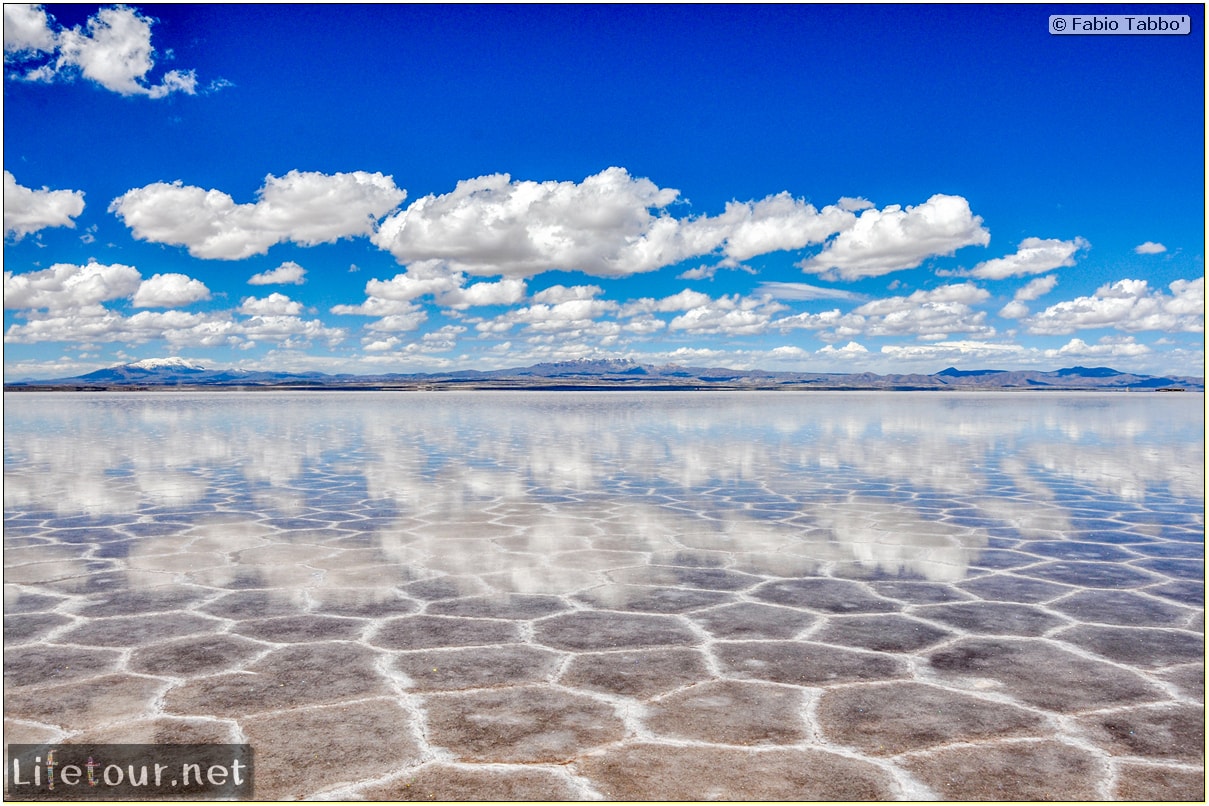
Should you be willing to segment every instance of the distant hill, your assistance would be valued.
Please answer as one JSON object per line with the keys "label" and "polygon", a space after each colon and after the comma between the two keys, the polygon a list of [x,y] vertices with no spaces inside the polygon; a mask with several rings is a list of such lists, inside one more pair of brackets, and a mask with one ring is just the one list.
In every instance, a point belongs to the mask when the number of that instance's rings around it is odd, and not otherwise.
{"label": "distant hill", "polygon": [[493,389],[754,389],[1013,390],[1173,390],[1204,391],[1204,378],[1177,376],[1152,376],[1123,372],[1105,367],[1073,367],[1054,371],[962,370],[950,367],[934,374],[816,373],[647,365],[624,359],[566,361],[491,371],[466,370],[446,373],[391,374],[358,376],[346,374],[253,372],[235,369],[212,369],[178,357],[140,361],[107,368],[76,377],[6,383],[5,390],[186,388],[295,389],[388,389],[472,388]]}

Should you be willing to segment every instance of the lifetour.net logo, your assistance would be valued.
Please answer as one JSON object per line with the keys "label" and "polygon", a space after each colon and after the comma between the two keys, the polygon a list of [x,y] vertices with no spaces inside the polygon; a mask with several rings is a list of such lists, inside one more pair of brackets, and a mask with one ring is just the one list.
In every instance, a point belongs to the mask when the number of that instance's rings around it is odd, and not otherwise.
{"label": "lifetour.net logo", "polygon": [[70,744],[49,745],[9,744],[6,770],[7,800],[54,800],[58,801],[186,799],[247,800],[251,798],[253,769],[251,746],[244,744]]}

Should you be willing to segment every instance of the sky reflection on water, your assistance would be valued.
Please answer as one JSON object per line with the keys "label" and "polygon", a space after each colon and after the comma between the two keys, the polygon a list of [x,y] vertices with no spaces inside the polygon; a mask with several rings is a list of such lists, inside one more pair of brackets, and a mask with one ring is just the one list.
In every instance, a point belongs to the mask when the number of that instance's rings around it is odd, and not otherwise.
{"label": "sky reflection on water", "polygon": [[584,583],[582,567],[607,538],[613,551],[699,552],[702,564],[724,552],[733,571],[794,576],[837,562],[942,581],[959,581],[996,536],[1062,540],[1097,527],[1096,511],[1133,512],[1160,529],[1163,511],[1187,516],[1204,508],[1203,399],[1198,395],[815,393],[716,394],[482,393],[30,394],[6,396],[5,513],[52,513],[57,517],[211,520],[219,512],[230,536],[234,520],[295,530],[355,524],[400,564],[422,561],[430,570],[479,575],[503,591],[564,593]]}

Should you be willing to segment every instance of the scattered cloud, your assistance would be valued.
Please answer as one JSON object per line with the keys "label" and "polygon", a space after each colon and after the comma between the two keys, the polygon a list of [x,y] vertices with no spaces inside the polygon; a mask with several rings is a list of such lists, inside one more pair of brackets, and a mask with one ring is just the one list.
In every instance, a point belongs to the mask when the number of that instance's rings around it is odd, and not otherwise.
{"label": "scattered cloud", "polygon": [[698,254],[705,254],[720,244],[725,258],[723,266],[732,266],[761,254],[796,249],[824,242],[828,237],[851,228],[856,223],[856,215],[840,206],[828,206],[819,211],[812,205],[785,192],[756,201],[727,203],[722,215],[690,220],[682,224],[685,241],[703,250]]}
{"label": "scattered cloud", "polygon": [[1057,268],[1075,266],[1075,253],[1090,248],[1090,243],[1080,236],[1068,241],[1031,237],[1023,240],[1018,246],[1016,253],[1000,258],[992,259],[979,264],[969,271],[968,275],[982,279],[1003,279],[1011,277],[1040,274]]}
{"label": "scattered cloud", "polygon": [[360,172],[327,174],[294,170],[281,177],[268,175],[253,204],[238,204],[226,193],[181,184],[160,182],[131,190],[114,200],[109,207],[130,229],[137,239],[186,247],[193,257],[234,260],[265,253],[274,244],[287,241],[307,246],[373,233],[376,221],[399,205],[407,193],[396,187],[392,177],[377,173]]}
{"label": "scattered cloud", "polygon": [[450,194],[424,196],[385,220],[372,240],[402,263],[444,259],[453,269],[477,276],[501,275],[522,278],[553,269],[578,270],[594,276],[616,277],[652,270],[681,259],[676,220],[664,213],[655,216],[651,210],[662,210],[678,198],[678,191],[658,188],[651,180],[632,178],[625,169],[614,167],[578,182],[513,181],[509,174],[496,174],[460,181]]}
{"label": "scattered cloud", "polygon": [[24,80],[50,82],[56,79],[72,80],[78,75],[108,90],[125,96],[166,97],[176,91],[191,95],[196,93],[197,79],[194,70],[171,70],[164,73],[157,83],[150,83],[148,75],[155,66],[156,53],[151,43],[152,20],[134,9],[121,5],[102,8],[83,25],[68,29],[61,28],[40,6],[24,4],[4,4],[5,64]]}
{"label": "scattered cloud", "polygon": [[[13,174],[5,169],[4,174],[4,222],[5,238],[10,237],[17,241],[44,228],[65,226],[71,228],[75,226],[74,218],[78,217],[85,207],[83,191],[63,190],[51,190],[45,187],[40,190],[31,189],[18,184]],[[7,44],[7,11],[10,6],[5,5]]]}
{"label": "scattered cloud", "polygon": [[685,289],[676,294],[659,299],[649,298],[642,298],[628,302],[623,307],[620,316],[627,317],[641,314],[681,312],[709,305],[712,299],[706,294],[689,289]]}
{"label": "scattered cloud", "polygon": [[849,301],[860,300],[862,296],[853,292],[840,289],[825,288],[804,283],[767,281],[760,284],[756,291],[757,294],[767,294],[779,299],[799,301],[822,299],[836,299]]}
{"label": "scattered cloud", "polygon": [[496,282],[480,282],[467,286],[452,289],[439,294],[436,298],[437,305],[458,310],[463,310],[470,307],[483,306],[511,305],[524,299],[526,292],[525,281],[517,278],[504,278]]}
{"label": "scattered cloud", "polygon": [[1049,276],[1034,279],[1016,292],[1014,299],[1018,301],[1032,301],[1050,292],[1058,284],[1058,279],[1056,275],[1047,275]]}
{"label": "scattered cloud", "polygon": [[854,280],[918,266],[926,257],[952,254],[959,248],[971,245],[988,245],[990,232],[982,227],[982,217],[973,215],[966,198],[937,193],[921,205],[911,206],[890,205],[881,210],[867,209],[857,218],[854,225],[831,240],[820,253],[798,264],[805,272],[822,275],[826,279]]}
{"label": "scattered cloud", "polygon": [[1149,354],[1151,350],[1148,346],[1137,342],[1133,337],[1118,338],[1104,337],[1096,345],[1089,345],[1082,339],[1074,338],[1060,348],[1044,350],[1044,354],[1047,358],[1064,359],[1076,357],[1131,357]]}
{"label": "scattered cloud", "polygon": [[135,308],[169,307],[179,306],[210,299],[210,291],[202,282],[179,273],[156,274],[142,282],[133,297],[133,304]]}
{"label": "scattered cloud", "polygon": [[867,354],[869,351],[862,345],[854,341],[850,341],[845,345],[838,348],[832,345],[826,345],[816,352],[824,355],[845,356],[853,356]]}
{"label": "scattered cloud", "polygon": [[1167,251],[1167,248],[1161,243],[1147,241],[1134,248],[1135,253],[1142,255],[1157,254]]}
{"label": "scattered cloud", "polygon": [[306,270],[296,262],[286,261],[275,269],[253,275],[248,281],[249,284],[256,285],[286,284],[301,285],[305,283]]}
{"label": "scattered cloud", "polygon": [[56,36],[51,27],[51,21],[42,6],[35,4],[11,3],[3,5],[4,27],[3,35],[6,63],[10,56],[35,56],[40,54],[53,52],[56,46]]}
{"label": "scattered cloud", "polygon": [[249,296],[243,299],[237,311],[243,314],[255,316],[296,316],[302,312],[302,305],[285,295],[274,292],[267,297],[259,298]]}
{"label": "scattered cloud", "polygon": [[107,265],[91,262],[83,266],[63,263],[53,265],[48,269],[16,275],[11,272],[5,271],[4,304],[5,309],[58,311],[96,306],[105,301],[129,297],[139,290],[143,278],[136,268],[120,264]]}
{"label": "scattered cloud", "polygon": [[674,318],[668,326],[671,331],[681,331],[699,335],[705,334],[748,335],[763,333],[768,329],[774,314],[787,309],[770,297],[744,297],[737,294],[730,296],[724,296],[693,308]]}
{"label": "scattered cloud", "polygon": [[1178,280],[1169,284],[1170,295],[1151,289],[1146,280],[1126,279],[1102,286],[1092,295],[1057,303],[1023,321],[1031,334],[1066,334],[1080,329],[1109,328],[1131,332],[1155,330],[1165,331],[1204,332],[1204,277],[1193,280]]}

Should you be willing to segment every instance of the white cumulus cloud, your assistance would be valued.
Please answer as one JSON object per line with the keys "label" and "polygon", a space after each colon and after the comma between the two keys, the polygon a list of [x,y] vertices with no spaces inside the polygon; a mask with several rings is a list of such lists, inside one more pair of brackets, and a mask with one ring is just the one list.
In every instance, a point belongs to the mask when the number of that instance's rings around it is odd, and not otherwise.
{"label": "white cumulus cloud", "polygon": [[634,179],[624,169],[613,167],[578,182],[513,181],[506,173],[459,181],[452,193],[425,196],[384,221],[373,239],[376,245],[392,253],[400,263],[435,259],[447,261],[452,268],[477,276],[505,275],[524,278],[551,269],[576,270],[599,276],[621,276],[654,269],[672,262],[677,222],[669,216],[652,214],[675,201],[679,191],[659,188],[648,179]]}
{"label": "white cumulus cloud", "polygon": [[798,264],[805,272],[848,280],[881,275],[918,266],[926,257],[951,254],[963,246],[989,244],[990,233],[982,226],[982,217],[973,215],[966,198],[937,193],[922,204],[911,206],[889,205],[881,210],[868,209],[861,213],[852,227],[842,232],[829,242],[819,254]]}
{"label": "white cumulus cloud", "polygon": [[1204,332],[1204,277],[1193,280],[1177,280],[1169,284],[1170,295],[1151,289],[1145,280],[1125,279],[1100,287],[1094,294],[1055,304],[1025,320],[1029,332],[1035,334],[1066,334],[1080,329],[1110,328],[1131,332],[1147,331]]}
{"label": "white cumulus cloud", "polygon": [[1157,254],[1165,252],[1167,248],[1161,243],[1147,241],[1135,247],[1134,251],[1138,254]]}
{"label": "white cumulus cloud", "polygon": [[113,201],[108,209],[122,219],[137,239],[183,246],[195,257],[234,260],[265,253],[273,244],[288,241],[307,246],[333,242],[342,238],[371,235],[378,220],[399,205],[407,193],[396,187],[392,177],[377,173],[359,172],[327,174],[294,170],[281,177],[268,175],[253,204],[237,204],[228,193],[175,183],[161,182],[130,190]]}
{"label": "white cumulus cloud", "polygon": [[155,66],[156,52],[151,43],[153,20],[128,7],[120,5],[102,8],[83,25],[64,30],[39,6],[24,4],[5,4],[5,64],[25,71],[21,78],[32,81],[72,80],[77,74],[109,90],[126,96],[165,97],[174,92],[196,93],[197,81],[194,70],[170,70],[163,74],[158,83],[151,83],[148,76]]}
{"label": "white cumulus cloud", "polygon": [[248,297],[243,299],[240,306],[237,310],[241,313],[254,316],[296,316],[302,312],[302,304],[285,295],[275,292],[264,298]]}
{"label": "white cumulus cloud", "polygon": [[130,297],[138,291],[142,278],[136,268],[120,264],[107,265],[91,262],[83,266],[61,263],[44,270],[19,274],[5,271],[4,308],[21,310],[44,309],[52,312],[62,310],[96,306],[107,300]]}
{"label": "white cumulus cloud", "polygon": [[178,273],[156,274],[142,282],[133,297],[133,304],[135,308],[172,307],[210,299],[210,291],[201,281]]}
{"label": "white cumulus cloud", "polygon": [[436,297],[437,305],[462,310],[469,307],[482,306],[509,305],[521,301],[526,295],[526,286],[525,281],[517,278],[504,278],[496,282],[481,282],[443,292]]}
{"label": "white cumulus cloud", "polygon": [[285,261],[275,269],[253,275],[248,281],[249,284],[256,285],[285,284],[302,285],[305,281],[306,270],[294,261]]}
{"label": "white cumulus cloud", "polygon": [[84,195],[83,191],[63,190],[51,190],[45,187],[39,190],[31,189],[18,184],[13,174],[6,170],[4,174],[4,225],[5,235],[19,241],[25,236],[45,228],[63,226],[74,228],[75,224],[73,219],[81,214],[84,208]]}
{"label": "white cumulus cloud", "polygon": [[3,39],[6,57],[10,54],[20,54],[33,55],[53,52],[56,45],[56,36],[51,26],[51,20],[40,4],[7,3],[3,5],[4,25]]}
{"label": "white cumulus cloud", "polygon": [[1018,301],[1029,301],[1034,300],[1048,293],[1057,285],[1058,279],[1056,275],[1047,275],[1049,276],[1034,279],[1016,292],[1013,298]]}
{"label": "white cumulus cloud", "polygon": [[1002,279],[1010,277],[1040,274],[1056,268],[1073,266],[1075,254],[1090,247],[1089,243],[1080,236],[1068,241],[1030,237],[1021,241],[1015,253],[1001,258],[992,259],[979,264],[969,272],[970,276],[985,279]]}

